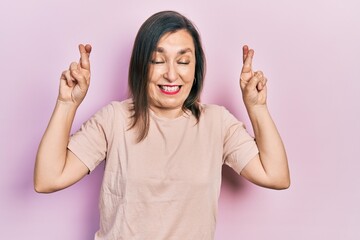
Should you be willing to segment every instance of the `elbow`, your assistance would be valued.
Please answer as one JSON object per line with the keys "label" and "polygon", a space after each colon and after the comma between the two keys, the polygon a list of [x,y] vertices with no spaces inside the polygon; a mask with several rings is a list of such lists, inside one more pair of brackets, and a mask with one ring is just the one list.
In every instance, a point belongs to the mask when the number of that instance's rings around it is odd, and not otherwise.
{"label": "elbow", "polygon": [[42,186],[38,184],[34,184],[34,189],[36,193],[51,193],[55,191],[51,191],[51,189],[44,186]]}
{"label": "elbow", "polygon": [[34,186],[34,191],[37,193],[50,193],[48,192],[44,189],[38,186]]}
{"label": "elbow", "polygon": [[37,193],[43,193],[43,194],[56,192],[57,191],[55,187],[54,187],[49,184],[43,183],[40,181],[34,180],[34,191]]}
{"label": "elbow", "polygon": [[291,182],[290,173],[288,169],[286,171],[282,171],[281,174],[279,174],[273,175],[272,186],[273,189],[278,190],[285,190],[289,188],[291,184]]}
{"label": "elbow", "polygon": [[277,185],[274,189],[277,190],[285,190],[289,188],[290,186],[290,181],[288,182]]}
{"label": "elbow", "polygon": [[61,186],[58,179],[45,174],[45,175],[40,173],[35,169],[34,175],[33,178],[33,183],[34,191],[37,193],[44,193],[44,194],[48,193],[52,193],[58,191],[60,186]]}
{"label": "elbow", "polygon": [[291,184],[290,178],[288,177],[289,178],[285,178],[281,179],[274,184],[271,188],[277,190],[285,190],[289,188]]}

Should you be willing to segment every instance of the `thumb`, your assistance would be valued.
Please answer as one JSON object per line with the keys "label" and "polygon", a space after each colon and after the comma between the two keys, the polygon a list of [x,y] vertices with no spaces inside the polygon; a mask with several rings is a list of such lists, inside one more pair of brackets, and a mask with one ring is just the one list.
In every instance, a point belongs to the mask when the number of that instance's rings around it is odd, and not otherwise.
{"label": "thumb", "polygon": [[249,81],[247,85],[248,88],[251,89],[256,89],[258,85],[261,80],[261,77],[259,73],[257,71],[254,75]]}
{"label": "thumb", "polygon": [[77,68],[78,69],[72,69],[71,73],[76,80],[78,84],[78,85],[82,91],[86,91],[88,87],[89,84],[86,78],[82,73],[81,75],[80,69],[81,71],[79,64]]}

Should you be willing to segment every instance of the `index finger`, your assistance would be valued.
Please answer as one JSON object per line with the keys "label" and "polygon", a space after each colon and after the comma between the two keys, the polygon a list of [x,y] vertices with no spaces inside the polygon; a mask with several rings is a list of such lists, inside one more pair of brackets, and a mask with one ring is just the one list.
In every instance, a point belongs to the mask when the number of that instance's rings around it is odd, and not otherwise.
{"label": "index finger", "polygon": [[247,45],[244,45],[243,48],[243,63],[244,63],[246,58],[248,54],[249,49]]}
{"label": "index finger", "polygon": [[243,51],[248,53],[246,55],[246,57],[244,52],[244,58],[243,68],[245,71],[246,72],[250,71],[252,68],[252,61],[254,54],[254,50],[252,49],[247,49]]}
{"label": "index finger", "polygon": [[92,49],[91,45],[88,44],[85,46],[82,44],[79,45],[80,59],[80,63],[81,67],[85,69],[90,70],[90,64],[89,57]]}

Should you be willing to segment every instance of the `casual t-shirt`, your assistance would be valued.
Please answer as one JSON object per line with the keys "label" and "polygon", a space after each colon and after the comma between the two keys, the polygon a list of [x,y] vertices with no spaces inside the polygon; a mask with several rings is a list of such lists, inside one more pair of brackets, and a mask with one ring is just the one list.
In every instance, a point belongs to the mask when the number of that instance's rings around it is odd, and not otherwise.
{"label": "casual t-shirt", "polygon": [[243,124],[224,108],[216,105],[201,105],[202,111],[199,123],[190,111],[175,119],[166,119],[158,117],[150,110],[150,125],[147,137],[142,142],[137,142],[138,133],[136,128],[129,129],[131,122],[131,100],[126,100],[122,102],[113,102],[103,108],[87,121],[83,125],[80,130],[71,137],[68,147],[91,171],[102,161],[106,158],[103,182],[101,188],[99,205],[100,211],[100,227],[95,236],[96,240],[105,239],[128,240],[132,239],[147,240],[212,240],[214,236],[219,194],[220,190],[222,165],[226,163],[239,174],[244,167],[258,152],[255,141],[247,132]]}

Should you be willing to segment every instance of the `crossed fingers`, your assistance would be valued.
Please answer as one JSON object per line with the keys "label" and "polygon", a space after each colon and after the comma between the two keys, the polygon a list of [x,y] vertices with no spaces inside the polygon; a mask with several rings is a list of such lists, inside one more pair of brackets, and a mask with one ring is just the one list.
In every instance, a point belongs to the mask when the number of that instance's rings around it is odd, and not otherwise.
{"label": "crossed fingers", "polygon": [[65,80],[67,85],[72,88],[76,83],[79,83],[81,87],[85,87],[84,84],[88,84],[88,81],[90,73],[90,63],[89,58],[91,51],[92,47],[88,44],[84,46],[85,45],[81,44],[79,46],[80,58],[79,62],[72,62],[67,70],[64,71],[61,78]]}

